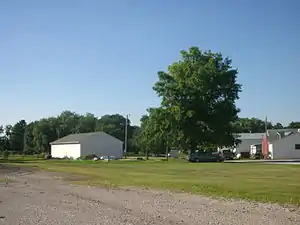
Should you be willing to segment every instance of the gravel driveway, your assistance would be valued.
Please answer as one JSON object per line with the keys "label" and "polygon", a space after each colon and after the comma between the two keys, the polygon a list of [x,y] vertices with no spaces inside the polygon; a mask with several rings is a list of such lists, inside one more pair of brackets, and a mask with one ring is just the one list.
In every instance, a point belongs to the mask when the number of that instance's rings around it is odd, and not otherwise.
{"label": "gravel driveway", "polygon": [[139,225],[148,224],[159,225],[190,224],[257,225],[261,224],[266,225],[270,224],[275,225],[300,225],[300,210],[291,210],[285,209],[277,205],[252,203],[243,201],[223,200],[219,200],[186,194],[172,194],[168,192],[136,189],[126,189],[110,190],[106,188],[98,188],[83,186],[72,185],[67,183],[53,173],[36,171],[23,173],[17,172],[8,179],[8,184],[0,183],[0,224],[11,225],[95,225],[93,224],[106,225],[111,224],[118,225],[131,224]]}

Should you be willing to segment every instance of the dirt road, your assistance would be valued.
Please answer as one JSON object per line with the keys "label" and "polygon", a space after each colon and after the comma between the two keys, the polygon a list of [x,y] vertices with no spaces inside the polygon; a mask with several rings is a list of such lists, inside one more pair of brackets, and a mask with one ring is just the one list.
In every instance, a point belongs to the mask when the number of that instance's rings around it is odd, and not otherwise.
{"label": "dirt road", "polygon": [[150,190],[128,189],[110,190],[107,188],[97,188],[72,185],[65,182],[54,174],[39,171],[31,172],[26,171],[22,173],[15,171],[15,174],[6,179],[7,183],[0,182],[0,225],[55,225],[122,225],[126,224],[137,225],[149,224],[158,225],[192,224],[253,225],[257,225],[261,224],[266,225],[296,225],[300,225],[300,210],[291,210],[285,209],[277,205],[252,203],[243,201],[223,200],[218,200],[204,197],[185,194],[175,194]]}

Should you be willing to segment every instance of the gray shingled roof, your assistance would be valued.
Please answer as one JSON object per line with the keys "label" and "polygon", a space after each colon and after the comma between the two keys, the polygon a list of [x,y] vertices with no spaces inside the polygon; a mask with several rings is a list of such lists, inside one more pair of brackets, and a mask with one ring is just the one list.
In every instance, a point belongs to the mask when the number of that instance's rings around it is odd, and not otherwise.
{"label": "gray shingled roof", "polygon": [[296,128],[285,128],[281,129],[268,129],[268,133],[269,131],[274,132],[298,132],[298,129]]}
{"label": "gray shingled roof", "polygon": [[110,136],[120,141],[120,140],[104,132],[92,132],[88,133],[83,133],[71,134],[57,140],[50,143],[51,144],[77,144],[81,142],[83,140],[92,136],[99,136],[99,138],[105,138],[105,136]]}
{"label": "gray shingled roof", "polygon": [[268,133],[268,140],[271,142],[277,141],[278,139],[285,138],[285,137],[299,133],[299,130],[297,129],[271,129],[267,131]]}
{"label": "gray shingled roof", "polygon": [[265,134],[266,133],[239,133],[238,135],[237,133],[237,138],[240,139],[245,139],[243,140],[248,139],[262,139]]}

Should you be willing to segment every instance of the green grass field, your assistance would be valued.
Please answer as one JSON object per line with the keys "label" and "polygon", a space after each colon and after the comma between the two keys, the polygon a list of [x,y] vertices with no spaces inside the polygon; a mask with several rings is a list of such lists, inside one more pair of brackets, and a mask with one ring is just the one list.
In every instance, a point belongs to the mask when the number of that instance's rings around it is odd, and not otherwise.
{"label": "green grass field", "polygon": [[209,163],[190,163],[183,161],[172,160],[168,162],[164,161],[118,161],[102,162],[84,161],[26,160],[13,160],[8,163],[27,166],[35,166],[44,170],[68,173],[69,180],[79,184],[99,185],[122,186],[136,186],[188,192],[213,196],[218,196],[234,198],[240,198],[264,202],[268,201],[286,204],[291,204],[300,206],[300,165],[273,165],[253,164]]}

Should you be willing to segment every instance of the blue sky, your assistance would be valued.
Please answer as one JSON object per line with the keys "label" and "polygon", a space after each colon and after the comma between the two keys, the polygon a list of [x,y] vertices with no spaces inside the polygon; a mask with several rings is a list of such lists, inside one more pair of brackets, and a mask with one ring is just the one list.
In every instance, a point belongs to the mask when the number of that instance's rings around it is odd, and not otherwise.
{"label": "blue sky", "polygon": [[265,118],[266,114],[271,121],[285,124],[292,120],[300,120],[299,88],[300,82],[299,64],[300,56],[300,2],[296,0],[275,0],[253,1],[191,0],[186,1],[174,0],[153,0],[149,1],[139,0],[80,0],[54,0],[50,1],[30,0],[12,0],[0,2],[0,75],[1,97],[0,124],[13,123],[21,119],[31,121],[44,117],[57,115],[63,110],[72,110],[80,113],[91,112],[98,116],[108,113],[130,113],[133,123],[138,123],[140,117],[148,107],[159,105],[159,99],[151,88],[157,79],[157,71],[166,70],[168,65],[179,59],[179,51],[196,45],[204,50],[211,49],[232,58],[234,67],[239,69],[239,81],[244,87],[237,104],[242,110],[240,116]]}

